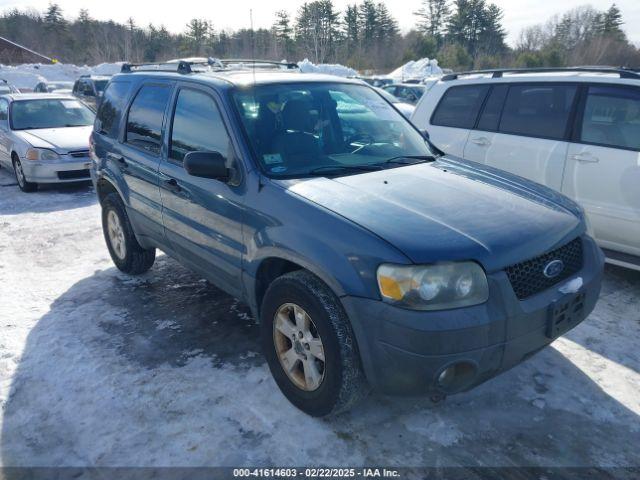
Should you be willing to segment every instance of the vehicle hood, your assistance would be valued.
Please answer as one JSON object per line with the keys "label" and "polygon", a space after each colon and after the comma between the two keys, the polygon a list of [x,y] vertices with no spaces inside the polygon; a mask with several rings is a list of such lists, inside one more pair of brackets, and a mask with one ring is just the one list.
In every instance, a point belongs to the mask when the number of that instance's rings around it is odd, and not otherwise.
{"label": "vehicle hood", "polygon": [[584,233],[585,227],[580,208],[569,199],[546,188],[511,174],[488,168],[478,168],[460,159],[445,157],[435,162],[415,165],[337,178],[317,178],[288,183],[286,187],[289,191],[330,210],[348,219],[382,238],[402,252],[414,263],[425,264],[443,261],[474,260],[482,264],[489,273],[549,251]]}
{"label": "vehicle hood", "polygon": [[79,150],[87,150],[89,147],[89,137],[92,130],[92,126],[85,126],[81,127],[73,127],[44,129],[22,130],[14,132],[25,141],[37,148],[44,148],[56,150],[60,153]]}

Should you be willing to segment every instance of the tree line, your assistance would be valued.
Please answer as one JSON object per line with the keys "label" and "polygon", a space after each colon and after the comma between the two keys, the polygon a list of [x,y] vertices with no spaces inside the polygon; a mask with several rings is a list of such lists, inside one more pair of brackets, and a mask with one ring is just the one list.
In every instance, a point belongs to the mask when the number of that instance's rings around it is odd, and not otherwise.
{"label": "tree line", "polygon": [[85,8],[73,19],[67,18],[58,4],[52,2],[46,11],[12,9],[0,15],[0,35],[65,63],[93,64],[123,60],[134,62],[153,62],[188,56],[201,56],[245,58],[249,57],[296,60],[307,58],[316,63],[341,63],[359,70],[387,71],[409,60],[426,57],[438,59],[441,66],[455,70],[474,68],[564,66],[570,64],[604,64],[640,67],[640,52],[627,38],[623,30],[622,14],[615,4],[602,11],[589,7],[578,8],[522,31],[514,48],[507,45],[502,9],[485,0],[423,0],[420,8],[414,13],[415,23],[410,31],[403,32],[384,2],[371,0],[359,0],[340,11],[331,0],[317,0],[304,3],[296,12],[276,11],[270,28],[227,30],[217,30],[212,22],[203,18],[193,18],[181,33],[171,33],[162,25],[138,25],[132,17],[125,24],[94,19]]}

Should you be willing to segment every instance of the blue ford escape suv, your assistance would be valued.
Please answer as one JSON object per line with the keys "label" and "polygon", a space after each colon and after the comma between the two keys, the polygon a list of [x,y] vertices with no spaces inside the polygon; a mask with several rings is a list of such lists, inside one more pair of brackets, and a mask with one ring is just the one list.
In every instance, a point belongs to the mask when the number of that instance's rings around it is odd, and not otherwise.
{"label": "blue ford escape suv", "polygon": [[261,324],[263,350],[274,378],[287,399],[310,415],[321,416],[347,409],[371,387],[382,393],[444,395],[465,391],[518,364],[582,321],[593,309],[600,292],[604,256],[587,232],[583,211],[575,203],[549,189],[513,175],[436,152],[424,136],[376,91],[359,81],[294,72],[291,65],[242,65],[211,60],[207,66],[184,62],[161,65],[128,65],[108,83],[92,133],[92,176],[101,204],[105,239],[114,264],[125,273],[141,274],[153,266],[156,248],[166,252],[225,291],[247,303]]}

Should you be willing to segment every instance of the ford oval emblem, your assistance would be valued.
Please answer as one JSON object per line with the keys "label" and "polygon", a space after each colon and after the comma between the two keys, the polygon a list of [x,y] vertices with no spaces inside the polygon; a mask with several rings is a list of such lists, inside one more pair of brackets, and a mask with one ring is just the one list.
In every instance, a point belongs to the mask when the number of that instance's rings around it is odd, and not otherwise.
{"label": "ford oval emblem", "polygon": [[563,271],[565,267],[563,261],[559,260],[553,260],[544,267],[543,274],[548,278],[554,278],[560,275]]}

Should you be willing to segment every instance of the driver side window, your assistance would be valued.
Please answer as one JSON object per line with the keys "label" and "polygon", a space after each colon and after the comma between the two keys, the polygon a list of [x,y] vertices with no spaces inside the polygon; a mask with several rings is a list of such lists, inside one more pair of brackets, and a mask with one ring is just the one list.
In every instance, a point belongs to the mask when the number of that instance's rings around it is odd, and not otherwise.
{"label": "driver side window", "polygon": [[182,89],[179,93],[173,118],[170,142],[169,158],[181,164],[187,153],[197,151],[217,152],[228,158],[231,147],[231,142],[218,108],[213,98],[205,93],[189,89]]}

